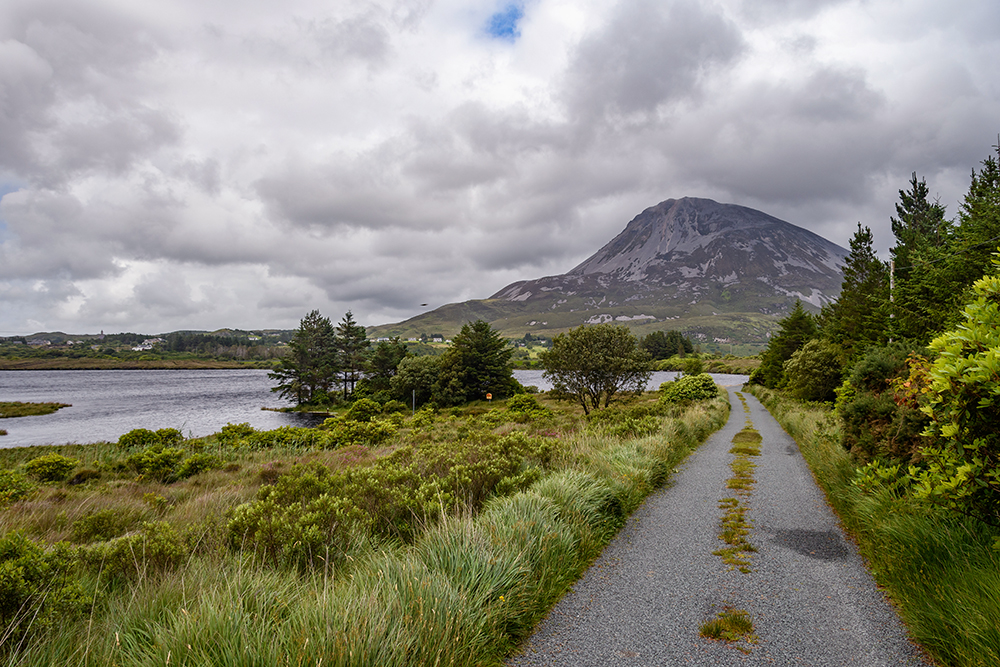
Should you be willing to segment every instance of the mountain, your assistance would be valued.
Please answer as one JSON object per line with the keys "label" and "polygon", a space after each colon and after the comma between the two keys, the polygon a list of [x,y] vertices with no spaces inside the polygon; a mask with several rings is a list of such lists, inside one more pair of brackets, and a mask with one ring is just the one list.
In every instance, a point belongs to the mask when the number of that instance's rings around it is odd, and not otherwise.
{"label": "mountain", "polygon": [[779,318],[788,312],[798,298],[817,309],[838,295],[843,277],[839,268],[847,254],[847,250],[811,232],[754,209],[697,198],[669,199],[638,214],[616,237],[590,257],[565,274],[512,283],[487,299],[448,305],[395,325],[372,328],[380,335],[414,336],[431,332],[450,335],[470,319],[483,318],[507,335],[548,335],[587,323],[621,322],[642,333],[660,329],[678,329],[708,343],[763,345]]}

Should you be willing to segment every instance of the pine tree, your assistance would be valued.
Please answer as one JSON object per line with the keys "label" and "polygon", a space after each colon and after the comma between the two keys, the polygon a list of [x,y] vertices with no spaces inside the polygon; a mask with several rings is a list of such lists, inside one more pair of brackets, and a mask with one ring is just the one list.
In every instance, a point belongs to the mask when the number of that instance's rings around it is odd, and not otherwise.
{"label": "pine tree", "polygon": [[783,364],[799,349],[816,336],[817,327],[814,317],[804,309],[801,301],[797,300],[795,307],[788,316],[779,321],[779,331],[771,339],[761,356],[761,363],[752,380],[770,388],[780,388],[786,381]]}
{"label": "pine tree", "polygon": [[435,388],[435,400],[442,404],[459,403],[475,400],[485,400],[488,393],[497,398],[513,395],[517,386],[510,364],[513,348],[486,321],[478,320],[464,325],[459,334],[453,338],[451,348],[441,357],[441,372]]}
{"label": "pine tree", "polygon": [[352,312],[348,311],[336,328],[336,346],[338,353],[338,360],[344,398],[347,399],[354,390],[356,384],[366,367],[370,342],[367,338],[365,327],[358,325],[353,318]]}
{"label": "pine tree", "polygon": [[824,338],[840,346],[848,358],[853,358],[870,346],[884,344],[888,339],[889,301],[889,268],[887,262],[878,259],[873,247],[873,237],[871,229],[858,223],[858,228],[850,242],[850,250],[842,270],[844,276],[840,293],[836,301],[824,307],[819,323]]}
{"label": "pine tree", "polygon": [[300,405],[324,400],[331,388],[338,369],[337,362],[336,333],[329,319],[321,315],[318,310],[313,310],[300,321],[300,325],[289,344],[290,352],[273,372],[269,373],[269,377],[280,383],[271,389],[283,397],[292,398]]}

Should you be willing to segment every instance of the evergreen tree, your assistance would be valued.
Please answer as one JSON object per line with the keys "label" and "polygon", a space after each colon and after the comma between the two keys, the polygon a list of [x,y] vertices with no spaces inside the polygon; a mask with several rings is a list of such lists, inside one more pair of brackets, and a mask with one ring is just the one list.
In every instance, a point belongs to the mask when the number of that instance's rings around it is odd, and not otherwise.
{"label": "evergreen tree", "polygon": [[339,368],[343,389],[344,399],[348,398],[366,367],[370,342],[367,338],[365,327],[359,325],[354,321],[352,312],[348,311],[336,328],[336,347],[338,354]]}
{"label": "evergreen tree", "polygon": [[672,330],[666,332],[660,331],[653,332],[643,337],[638,345],[647,352],[653,360],[666,359],[675,355],[682,356],[692,353],[694,348],[690,340],[680,332]]}
{"label": "evergreen tree", "polygon": [[840,293],[836,301],[824,307],[819,322],[823,337],[839,346],[848,358],[853,358],[870,346],[884,344],[888,337],[889,303],[889,265],[877,257],[873,247],[873,237],[871,229],[858,223],[858,228],[850,242],[850,251],[842,270],[844,277]]}
{"label": "evergreen tree", "polygon": [[376,344],[368,360],[368,371],[367,378],[371,392],[391,391],[391,379],[396,375],[399,364],[408,354],[406,344],[401,342],[398,336],[388,341],[381,341]]}
{"label": "evergreen tree", "polygon": [[925,343],[943,326],[942,318],[956,310],[955,296],[944,273],[946,267],[942,262],[947,257],[952,224],[945,219],[945,207],[938,203],[928,201],[929,190],[924,179],[918,180],[913,172],[909,191],[899,190],[900,202],[896,204],[897,218],[891,218],[891,226],[897,244],[889,251],[895,263],[895,289],[893,295],[892,320],[890,324],[890,337],[897,340],[905,339]]}
{"label": "evergreen tree", "polygon": [[486,321],[478,320],[463,326],[460,333],[452,339],[451,348],[441,357],[439,377],[435,387],[435,401],[444,404],[455,404],[475,400],[485,400],[487,393],[499,398],[514,394],[518,386],[513,378],[510,360],[514,349]]}
{"label": "evergreen tree", "polygon": [[321,315],[318,310],[313,310],[302,319],[298,328],[289,343],[290,353],[282,359],[277,368],[268,376],[280,383],[271,390],[285,397],[294,399],[298,405],[323,401],[331,388],[338,369],[337,360],[336,333],[329,319]]}
{"label": "evergreen tree", "polygon": [[814,317],[804,309],[801,301],[797,300],[795,307],[788,316],[779,321],[779,330],[770,340],[761,357],[761,365],[754,373],[750,380],[771,388],[780,388],[785,382],[784,363],[807,342],[815,337],[817,329]]}
{"label": "evergreen tree", "polygon": [[[972,284],[990,271],[992,255],[1000,239],[1000,165],[992,155],[982,162],[983,168],[978,174],[973,168],[970,187],[960,207],[958,223],[954,231],[948,268],[951,282],[961,288],[955,290],[955,311],[961,310],[958,305],[970,301]],[[1000,145],[994,147],[1000,158]]]}

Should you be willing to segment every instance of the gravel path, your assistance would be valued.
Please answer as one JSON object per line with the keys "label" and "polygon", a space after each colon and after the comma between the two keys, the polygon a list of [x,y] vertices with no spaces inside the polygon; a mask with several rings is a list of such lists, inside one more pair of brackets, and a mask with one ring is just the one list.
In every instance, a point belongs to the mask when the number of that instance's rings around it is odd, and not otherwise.
{"label": "gravel path", "polygon": [[[744,393],[751,412],[746,414],[733,386],[728,388],[732,408],[729,421],[687,460],[671,486],[651,496],[589,570],[552,611],[508,665],[514,667],[545,666],[674,665],[724,666],[734,665],[873,665],[925,665],[895,614],[865,568],[853,544],[846,540],[796,445],[754,397]],[[712,552],[725,545],[718,539],[719,500],[735,495],[725,485],[731,475],[731,439],[749,421],[762,434],[761,455],[754,457],[756,486],[744,501],[752,527],[749,540],[758,551],[751,556],[751,573],[732,571]],[[727,606],[748,611],[759,639],[746,654],[733,645],[700,638],[699,626]]]}

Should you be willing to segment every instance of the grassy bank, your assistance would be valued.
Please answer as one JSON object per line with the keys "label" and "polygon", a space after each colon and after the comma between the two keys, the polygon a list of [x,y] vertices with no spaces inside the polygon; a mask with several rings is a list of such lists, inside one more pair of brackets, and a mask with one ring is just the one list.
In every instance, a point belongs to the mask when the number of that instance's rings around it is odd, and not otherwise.
{"label": "grassy bank", "polygon": [[872,485],[859,478],[856,464],[839,443],[839,425],[829,408],[799,403],[757,386],[752,391],[799,444],[800,449],[847,529],[853,534],[876,579],[886,589],[915,640],[925,647],[939,664],[958,667],[1000,665],[1000,554],[991,547],[999,531],[969,518],[915,500],[889,479]]}
{"label": "grassy bank", "polygon": [[683,410],[660,404],[652,393],[622,410],[606,411],[588,420],[570,405],[525,397],[499,406],[476,405],[439,414],[346,416],[328,422],[324,430],[283,428],[261,433],[247,427],[229,427],[213,437],[184,441],[173,431],[139,433],[117,444],[0,450],[0,498],[7,499],[0,518],[0,554],[20,568],[18,577],[0,580],[0,616],[7,627],[0,645],[5,662],[12,665],[498,665],[579,575],[647,495],[667,480],[675,465],[726,418],[729,406],[719,398]]}

